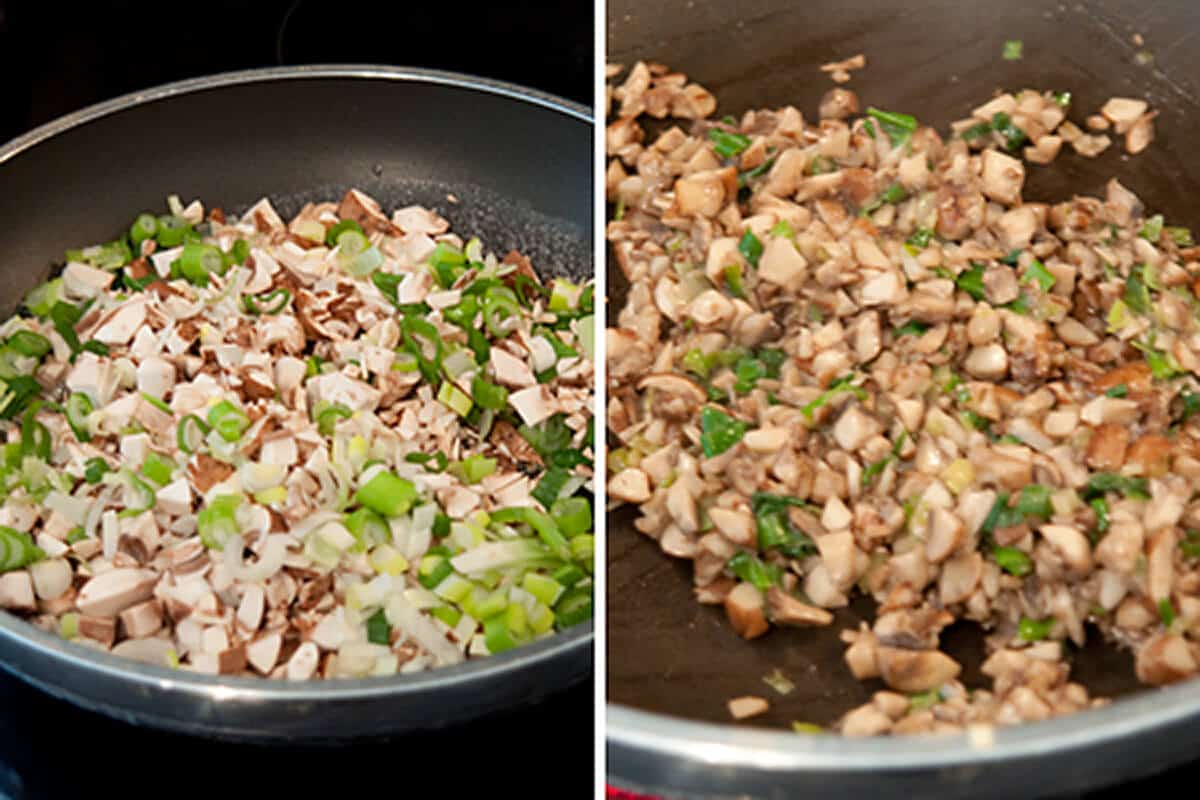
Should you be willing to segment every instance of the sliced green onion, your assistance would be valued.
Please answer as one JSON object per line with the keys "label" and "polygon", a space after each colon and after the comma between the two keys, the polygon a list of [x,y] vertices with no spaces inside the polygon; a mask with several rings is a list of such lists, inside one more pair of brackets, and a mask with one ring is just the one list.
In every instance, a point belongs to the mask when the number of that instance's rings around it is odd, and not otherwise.
{"label": "sliced green onion", "polygon": [[1170,628],[1176,619],[1176,613],[1171,602],[1170,598],[1164,598],[1159,601],[1157,608],[1164,627]]}
{"label": "sliced green onion", "polygon": [[743,549],[729,559],[725,567],[740,580],[750,584],[763,591],[767,590],[778,583],[780,579],[780,571],[778,567],[772,564],[768,564]]}
{"label": "sliced green onion", "polygon": [[390,646],[391,642],[391,626],[387,618],[385,611],[381,608],[374,613],[366,622],[367,634],[368,641],[374,644],[386,646]]}
{"label": "sliced green onion", "polygon": [[867,393],[860,387],[853,385],[854,374],[848,374],[837,379],[830,383],[828,388],[815,399],[800,409],[806,418],[812,419],[817,410],[839,395],[849,393],[861,400],[866,399]]}
{"label": "sliced green onion", "polygon": [[1042,620],[1036,620],[1026,617],[1022,617],[1019,623],[1018,630],[1018,635],[1020,639],[1029,642],[1039,641],[1045,639],[1050,633],[1055,622],[1053,617]]}
{"label": "sliced green onion", "polygon": [[165,401],[146,392],[141,392],[140,395],[142,399],[159,410],[169,415],[173,415],[173,412],[170,407]]}
{"label": "sliced green onion", "polygon": [[537,485],[531,493],[532,497],[544,507],[549,510],[558,498],[570,478],[571,474],[567,469],[560,467],[551,467],[545,472]]}
{"label": "sliced green onion", "polygon": [[497,287],[492,289],[484,296],[483,311],[485,325],[492,335],[498,337],[506,336],[509,331],[507,321],[512,318],[518,318],[522,312],[518,299],[513,291],[504,287]]}
{"label": "sliced green onion", "polygon": [[710,458],[725,452],[741,440],[748,428],[747,424],[712,406],[705,406],[701,413],[702,432],[701,439],[702,448],[705,456]]}
{"label": "sliced green onion", "polygon": [[1011,117],[1003,112],[996,112],[991,121],[993,130],[1003,137],[1006,149],[1010,152],[1016,151],[1027,139],[1026,133],[1012,122]]}
{"label": "sliced green onion", "polygon": [[1161,235],[1164,227],[1164,219],[1162,215],[1158,214],[1147,219],[1139,231],[1138,236],[1151,242],[1157,242]]}
{"label": "sliced green onion", "polygon": [[715,127],[709,130],[708,136],[713,145],[714,152],[722,159],[730,158],[739,154],[751,145],[749,137],[738,133],[726,131]]}
{"label": "sliced green onion", "polygon": [[89,458],[85,463],[84,478],[87,483],[92,485],[97,484],[101,481],[104,475],[112,470],[108,463],[103,458],[97,457]]}
{"label": "sliced green onion", "polygon": [[751,265],[757,267],[764,249],[762,243],[758,238],[751,230],[747,229],[738,244],[738,250],[746,259]]}
{"label": "sliced green onion", "polygon": [[502,410],[507,406],[508,396],[508,389],[492,383],[477,374],[472,381],[472,397],[476,405],[485,409]]}
{"label": "sliced green onion", "polygon": [[292,293],[286,288],[280,287],[260,295],[244,295],[242,299],[245,310],[249,313],[255,315],[273,315],[282,311],[292,299]]}
{"label": "sliced green onion", "polygon": [[156,231],[154,235],[157,244],[165,248],[171,248],[183,243],[185,237],[192,229],[189,223],[182,218],[171,215],[164,215],[157,218]]}
{"label": "sliced green onion", "polygon": [[352,410],[345,405],[322,400],[313,406],[313,418],[317,425],[319,433],[324,436],[332,436],[339,421],[353,416]]}
{"label": "sliced green onion", "polygon": [[172,463],[155,453],[151,452],[146,457],[142,465],[142,472],[149,479],[160,486],[164,486],[171,482],[173,472],[176,465]]}
{"label": "sliced green onion", "polygon": [[888,137],[894,147],[899,147],[907,143],[919,125],[914,116],[900,113],[884,111],[871,107],[866,110],[868,115],[875,119]]}
{"label": "sliced green onion", "polygon": [[179,258],[181,275],[194,285],[201,287],[208,286],[210,274],[221,274],[225,268],[225,263],[221,251],[216,246],[197,242],[187,242],[184,246]]}
{"label": "sliced green onion", "polygon": [[129,236],[135,247],[140,246],[141,242],[147,239],[154,238],[158,227],[157,220],[154,215],[148,213],[144,213],[136,217],[129,230]]}
{"label": "sliced green onion", "polygon": [[250,252],[250,247],[248,242],[239,238],[232,245],[225,259],[228,265],[240,265],[245,263],[249,256]]}
{"label": "sliced green onion", "polygon": [[1097,497],[1089,501],[1089,505],[1093,510],[1096,516],[1097,522],[1096,529],[1097,537],[1102,537],[1108,530],[1110,522],[1109,513],[1109,506],[1107,500],[1103,497]]}
{"label": "sliced green onion", "polygon": [[344,525],[356,540],[355,551],[362,552],[371,547],[386,543],[391,540],[391,530],[386,520],[378,512],[366,507],[362,507],[345,516]]}
{"label": "sliced green onion", "polygon": [[995,547],[992,552],[997,565],[1007,572],[1018,577],[1023,577],[1033,572],[1033,564],[1031,559],[1025,552],[1013,547]]}
{"label": "sliced green onion", "polygon": [[1009,61],[1016,60],[1020,60],[1023,56],[1023,42],[1020,40],[1009,40],[1004,43],[1002,54],[1002,58]]}
{"label": "sliced green onion", "polygon": [[498,460],[475,454],[459,462],[455,471],[465,484],[475,484],[496,472]]}
{"label": "sliced green onion", "polygon": [[460,416],[465,418],[470,413],[473,403],[472,398],[461,390],[450,381],[445,379],[439,389],[436,399],[444,405],[454,411]]}
{"label": "sliced green onion", "polygon": [[50,341],[42,335],[26,330],[19,330],[7,339],[6,345],[21,355],[26,357],[39,359],[49,353],[52,348]]}
{"label": "sliced green onion", "polygon": [[783,237],[795,241],[796,233],[792,226],[785,220],[779,220],[770,230],[771,236]]}
{"label": "sliced green onion", "polygon": [[40,548],[36,546],[30,534],[22,532],[8,526],[0,525],[0,573],[21,569],[45,557],[45,553]]}
{"label": "sliced green onion", "polygon": [[201,541],[209,549],[223,550],[225,546],[232,538],[241,532],[236,520],[236,512],[243,499],[241,495],[221,495],[216,497],[203,509],[197,514],[197,527]]}
{"label": "sliced green onion", "polygon": [[417,498],[417,492],[413,483],[388,471],[380,471],[365,484],[358,489],[355,495],[356,502],[388,518],[400,516],[409,510]]}
{"label": "sliced green onion", "polygon": [[1027,283],[1032,282],[1036,282],[1043,292],[1049,292],[1051,288],[1055,285],[1056,279],[1045,267],[1041,262],[1035,259],[1031,263],[1023,275],[1022,282]]}
{"label": "sliced green onion", "polygon": [[555,616],[556,626],[560,629],[569,628],[587,621],[593,617],[593,599],[590,587],[575,587],[564,593],[555,607]]}
{"label": "sliced green onion", "polygon": [[1105,396],[1115,398],[1123,398],[1127,396],[1128,392],[1128,386],[1123,383],[1116,385],[1105,391]]}
{"label": "sliced green onion", "polygon": [[985,299],[985,292],[983,282],[984,268],[983,264],[973,264],[971,268],[957,276],[955,280],[956,286],[961,290],[967,292],[975,301],[981,301]]}
{"label": "sliced green onion", "polygon": [[176,431],[176,440],[179,450],[189,455],[194,454],[212,428],[203,420],[195,414],[191,413],[184,416],[178,424]]}
{"label": "sliced green onion", "polygon": [[589,531],[592,527],[592,512],[590,502],[585,497],[570,497],[560,499],[554,502],[550,510],[552,518],[566,537],[571,538]]}
{"label": "sliced green onion", "polygon": [[359,223],[353,219],[342,219],[329,228],[326,234],[325,242],[329,247],[333,247],[337,245],[340,237],[344,232],[353,231],[365,236],[365,232]]}
{"label": "sliced green onion", "polygon": [[95,409],[89,397],[85,394],[77,392],[68,397],[65,407],[65,416],[72,431],[80,442],[89,442],[92,437],[87,421],[89,416]]}
{"label": "sliced green onion", "polygon": [[25,298],[24,304],[31,313],[40,318],[44,318],[48,316],[52,307],[61,300],[63,282],[61,278],[56,278],[34,288]]}
{"label": "sliced green onion", "polygon": [[465,270],[467,262],[465,255],[459,250],[446,242],[439,242],[428,258],[428,262],[433,269],[434,274],[442,288],[450,288]]}
{"label": "sliced green onion", "polygon": [[250,420],[247,414],[238,406],[227,400],[222,400],[212,407],[207,414],[207,422],[226,442],[237,442],[250,425]]}
{"label": "sliced green onion", "polygon": [[500,509],[492,513],[492,520],[498,524],[517,523],[528,524],[539,536],[546,545],[560,558],[565,560],[570,558],[570,550],[568,541],[549,515],[528,507],[516,507]]}

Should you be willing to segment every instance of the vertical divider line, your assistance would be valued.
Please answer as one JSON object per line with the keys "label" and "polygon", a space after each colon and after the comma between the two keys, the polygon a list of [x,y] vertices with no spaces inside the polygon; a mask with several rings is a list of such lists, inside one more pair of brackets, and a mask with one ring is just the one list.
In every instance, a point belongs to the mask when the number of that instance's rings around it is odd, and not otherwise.
{"label": "vertical divider line", "polygon": [[596,316],[603,317],[594,328],[596,332],[594,374],[595,387],[594,498],[595,525],[594,576],[594,770],[595,798],[604,798],[606,793],[606,751],[605,740],[606,696],[606,590],[607,586],[606,453],[606,338],[607,298],[605,225],[606,221],[604,116],[606,47],[606,0],[594,0],[593,13],[594,48],[593,147],[593,192],[594,214],[593,251],[595,278]]}

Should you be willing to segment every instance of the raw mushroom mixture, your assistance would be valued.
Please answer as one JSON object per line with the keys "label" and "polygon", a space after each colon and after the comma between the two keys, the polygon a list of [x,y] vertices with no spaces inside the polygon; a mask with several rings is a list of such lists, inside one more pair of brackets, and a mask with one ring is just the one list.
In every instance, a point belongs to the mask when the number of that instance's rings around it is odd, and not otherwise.
{"label": "raw mushroom mixture", "polygon": [[308,204],[286,225],[266,198],[237,219],[171,198],[169,215],[141,214],[119,240],[69,252],[61,275],[30,293],[23,313],[0,325],[0,497],[0,605],[65,638],[139,660],[204,672],[297,679],[386,675],[444,665],[512,648],[591,618],[592,289],[560,278],[543,285],[528,260],[514,251],[500,261],[474,239],[465,243],[432,211],[412,205],[387,216],[371,197],[352,189],[338,202]]}
{"label": "raw mushroom mixture", "polygon": [[[1049,163],[1067,140],[1080,155],[1093,156],[1111,143],[1103,128],[1124,135],[1127,152],[1141,151],[1152,139],[1154,114],[1144,101],[1114,98],[1082,130],[1068,121],[1069,94],[1032,91],[996,95],[944,137],[909,115],[860,106],[855,93],[836,87],[823,98],[816,123],[790,107],[712,120],[713,104],[648,142],[637,116],[664,117],[685,77],[641,62],[610,93],[608,194],[617,211],[606,232],[630,290],[617,327],[607,330],[608,428],[620,441],[610,455],[608,497],[640,507],[636,526],[671,556],[693,560],[697,600],[724,606],[732,626],[746,639],[764,635],[771,626],[826,626],[856,590],[878,601],[875,622],[842,633],[847,667],[861,680],[881,678],[888,688],[835,724],[846,735],[944,731],[1046,718],[1103,703],[1070,679],[1063,643],[1083,644],[1086,623],[1134,654],[1138,679],[1156,686],[1192,676],[1200,658],[1200,480],[1200,252],[1186,229],[1167,226],[1115,179],[1103,198],[1076,197],[1055,203],[1023,202],[1026,161]],[[956,619],[974,620],[987,630],[989,690],[965,688],[959,663],[939,649],[939,632]],[[742,701],[734,715],[758,712]]]}

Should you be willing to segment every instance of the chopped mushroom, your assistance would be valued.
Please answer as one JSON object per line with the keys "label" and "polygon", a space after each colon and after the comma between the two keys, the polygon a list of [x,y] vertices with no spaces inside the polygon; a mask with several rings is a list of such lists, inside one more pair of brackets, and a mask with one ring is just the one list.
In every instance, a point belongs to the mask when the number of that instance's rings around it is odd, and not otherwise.
{"label": "chopped mushroom", "polygon": [[[351,189],[337,202],[308,203],[286,224],[266,197],[240,217],[170,199],[172,222],[143,239],[139,222],[115,242],[72,250],[60,276],[31,293],[32,313],[4,321],[3,438],[26,444],[17,465],[0,466],[6,488],[0,507],[0,605],[43,628],[132,659],[203,673],[296,680],[408,673],[486,656],[585,622],[592,613],[591,503],[594,475],[591,431],[593,300],[588,282],[542,275],[516,250],[500,259],[431,210],[414,205],[388,213],[362,190]],[[426,602],[439,587],[426,572],[453,583],[464,560],[488,572],[491,597],[529,614],[507,640],[466,610],[470,597]],[[681,517],[663,537],[664,547],[691,558],[700,550],[699,479],[694,473],[679,484],[669,509]],[[686,414],[708,394],[668,370],[655,389]],[[651,493],[649,476],[631,467],[629,499],[642,503]],[[706,113],[704,91],[684,90],[667,100]],[[724,554],[727,541],[715,534],[704,545]],[[38,299],[57,304],[53,316],[37,308]],[[630,465],[650,460],[630,448]]]}
{"label": "chopped mushroom", "polygon": [[[996,94],[945,133],[922,126],[900,111],[858,113],[858,97],[838,88],[825,94],[815,123],[792,107],[748,110],[739,118],[672,127],[655,138],[637,124],[637,114],[659,115],[666,108],[654,89],[662,65],[642,66],[618,89],[623,125],[609,133],[610,191],[625,211],[605,231],[629,288],[608,332],[609,430],[615,445],[609,500],[639,505],[635,526],[670,554],[691,559],[696,598],[723,605],[733,629],[747,639],[761,636],[772,626],[825,624],[859,592],[877,602],[874,625],[843,633],[846,667],[860,680],[882,679],[890,689],[842,716],[832,728],[847,736],[971,731],[986,739],[994,726],[1065,715],[1107,702],[1072,681],[1062,642],[1100,635],[1137,655],[1137,676],[1157,685],[1195,675],[1200,594],[1189,530],[1200,527],[1200,510],[1187,489],[1200,475],[1195,399],[1200,393],[1200,342],[1187,296],[1200,287],[1200,259],[1184,220],[1167,220],[1114,180],[1099,198],[1067,192],[1058,202],[1024,202],[1025,161],[1049,166],[1067,143],[1083,156],[1096,156],[1122,135],[1130,153],[1151,145],[1156,114],[1144,101],[1113,99],[1084,129],[1068,120],[1062,95],[1029,90]],[[962,685],[960,664],[940,649],[940,631],[957,619],[985,627],[987,690]],[[845,64],[829,64],[828,71],[842,81]]]}
{"label": "chopped mushroom", "polygon": [[741,720],[766,713],[769,709],[769,703],[766,699],[756,696],[744,696],[730,699],[727,705],[732,719]]}

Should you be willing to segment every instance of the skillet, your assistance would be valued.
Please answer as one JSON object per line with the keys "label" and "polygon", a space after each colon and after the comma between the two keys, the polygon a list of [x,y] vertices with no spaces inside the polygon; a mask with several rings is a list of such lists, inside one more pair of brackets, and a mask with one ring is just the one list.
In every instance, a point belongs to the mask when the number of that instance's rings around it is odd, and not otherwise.
{"label": "skillet", "polygon": [[[580,105],[513,85],[427,70],[348,65],[262,69],[184,81],[117,98],[59,119],[0,147],[0,314],[11,314],[27,291],[46,279],[65,247],[110,240],[141,210],[160,210],[171,192],[237,213],[267,194],[286,219],[308,200],[336,198],[352,186],[371,194],[387,209],[418,202],[436,210],[465,235],[477,235],[493,250],[519,249],[545,274],[581,278],[592,275],[591,113]],[[532,703],[591,675],[592,623],[506,653],[442,669],[384,679],[294,683],[201,675],[132,662],[71,644],[0,611],[0,666],[56,696],[129,722],[224,738],[268,741],[330,740],[447,727],[494,711]]]}
{"label": "skillet", "polygon": [[[1200,683],[1151,692],[1137,691],[1132,656],[1102,645],[1094,630],[1087,647],[1073,657],[1072,677],[1103,697],[1138,693],[1098,712],[1000,731],[992,748],[980,751],[964,739],[856,741],[797,735],[787,730],[792,719],[827,725],[884,686],[855,680],[844,665],[838,632],[872,616],[872,603],[863,600],[840,612],[828,629],[774,630],[762,639],[745,643],[730,628],[720,607],[699,607],[692,596],[690,564],[672,561],[632,528],[631,508],[608,515],[608,764],[610,780],[621,787],[687,797],[827,795],[1021,797],[1072,792],[1141,775],[1195,755],[1200,739]],[[1078,194],[1102,194],[1105,181],[1115,175],[1155,210],[1182,225],[1200,222],[1200,163],[1189,141],[1200,114],[1193,74],[1200,59],[1187,43],[1200,22],[1190,4],[1176,0],[1149,5],[1121,0],[1065,4],[1020,0],[1000,4],[927,0],[900,3],[757,0],[733,4],[699,0],[668,0],[653,4],[609,0],[608,61],[629,66],[639,59],[661,61],[711,90],[719,101],[716,116],[791,104],[813,119],[822,93],[834,85],[817,66],[865,52],[868,64],[846,86],[858,93],[862,104],[910,113],[941,130],[1002,87],[1072,91],[1072,118],[1080,121],[1112,95],[1144,97],[1163,112],[1157,121],[1158,140],[1136,158],[1124,156],[1118,143],[1095,161],[1064,152],[1051,168],[1030,167],[1025,196],[1032,200],[1060,200]],[[978,670],[984,651],[978,627],[957,624],[945,633],[944,649],[963,663],[968,686],[989,686]],[[770,713],[733,727],[724,702],[742,693],[762,695],[771,701]],[[610,326],[623,302],[623,277],[609,259]],[[779,668],[797,687],[782,698],[761,681]],[[1001,60],[1004,42],[1023,40],[1023,60]]]}

